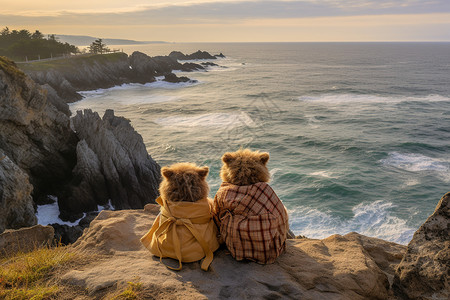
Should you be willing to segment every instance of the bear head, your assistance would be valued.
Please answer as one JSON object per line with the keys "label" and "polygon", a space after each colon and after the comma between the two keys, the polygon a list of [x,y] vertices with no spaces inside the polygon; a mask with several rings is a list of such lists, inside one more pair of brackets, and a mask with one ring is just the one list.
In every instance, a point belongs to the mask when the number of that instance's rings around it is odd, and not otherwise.
{"label": "bear head", "polygon": [[162,167],[161,172],[163,179],[159,188],[160,196],[167,200],[174,202],[180,201],[193,202],[207,198],[209,191],[209,187],[206,180],[209,170],[208,166],[200,167],[192,163],[178,163],[167,167]]}
{"label": "bear head", "polygon": [[223,165],[220,172],[220,175],[223,181],[236,185],[240,185],[241,186],[254,184],[260,182],[269,182],[270,178],[270,174],[267,165],[269,158],[269,154],[265,152],[253,151],[246,149],[241,149],[235,152],[228,152],[223,155],[222,159]]}

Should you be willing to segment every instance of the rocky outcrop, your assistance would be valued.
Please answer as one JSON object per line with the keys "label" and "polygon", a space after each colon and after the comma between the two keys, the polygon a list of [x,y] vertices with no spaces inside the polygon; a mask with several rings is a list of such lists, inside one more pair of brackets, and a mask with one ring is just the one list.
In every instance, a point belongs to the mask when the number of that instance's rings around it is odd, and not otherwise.
{"label": "rocky outcrop", "polygon": [[12,161],[8,157],[3,155],[0,148],[0,233],[8,228],[15,229],[35,225],[37,221],[34,210],[32,196],[31,198],[32,187],[28,179],[28,175],[24,172]]}
{"label": "rocky outcrop", "polygon": [[93,210],[99,205],[104,205],[110,198],[113,206],[117,209],[142,208],[145,204],[154,202],[158,194],[158,187],[160,179],[160,166],[148,155],[141,136],[132,127],[129,120],[122,117],[115,117],[113,110],[107,110],[102,120],[97,113],[90,110],[84,110],[84,112],[80,111],[72,118],[74,128],[81,141],[77,147],[77,165],[74,170],[74,179],[68,197],[58,201],[61,212],[61,217],[67,219],[68,215]]}
{"label": "rocky outcrop", "polygon": [[[73,245],[75,249],[104,255],[104,260],[96,262],[82,269],[70,271],[63,276],[64,281],[88,291],[91,296],[103,289],[131,281],[138,274],[143,288],[161,298],[206,299],[345,299],[387,299],[389,295],[389,282],[387,274],[393,274],[394,270],[392,266],[398,263],[406,247],[353,233],[343,236],[335,235],[323,240],[305,239],[288,240],[286,253],[281,255],[274,264],[262,265],[251,262],[237,262],[231,257],[226,249],[222,248],[215,252],[214,260],[208,272],[202,271],[198,262],[183,265],[183,269],[178,272],[169,270],[153,256],[138,241],[150,228],[160,209],[155,205],[146,205],[145,210],[109,211],[102,211],[78,241]],[[175,261],[165,258],[164,263],[174,265]]]}
{"label": "rocky outcrop", "polygon": [[[204,70],[203,66],[197,64],[189,63],[182,64],[172,57],[166,56],[161,56],[151,57],[143,53],[135,51],[130,57],[124,53],[118,53],[75,57],[55,62],[51,67],[37,67],[32,64],[22,64],[21,68],[34,80],[45,87],[52,99],[63,100],[68,103],[80,100],[82,98],[78,91],[93,90],[101,88],[107,88],[128,83],[147,83],[155,81],[155,76],[164,76],[171,73],[174,70],[179,70],[187,72],[195,70]],[[56,105],[64,112],[67,111],[60,105]],[[56,98],[53,91],[56,91]]]}
{"label": "rocky outcrop", "polygon": [[47,100],[52,104],[61,112],[65,114],[70,117],[71,113],[68,105],[57,93],[49,84],[45,84],[41,86],[43,87],[42,88],[47,91]]}
{"label": "rocky outcrop", "polygon": [[51,245],[53,242],[54,235],[54,231],[52,227],[48,226],[37,225],[30,227],[23,228],[16,230],[7,230],[0,235],[0,256],[7,256],[18,251],[22,252],[26,252],[34,250],[42,246]]}
{"label": "rocky outcrop", "polygon": [[129,66],[128,57],[125,53],[116,53],[108,55],[98,55],[86,57],[81,56],[68,59],[62,60],[60,64],[54,64],[51,68],[45,69],[34,69],[32,64],[28,65],[20,65],[33,80],[42,85],[48,84],[56,91],[59,97],[69,102],[73,102],[83,98],[76,91],[91,90],[102,88],[108,88],[117,85],[130,82],[129,79],[132,72]]}
{"label": "rocky outcrop", "polygon": [[53,194],[64,183],[70,179],[72,170],[76,162],[75,146],[78,141],[77,137],[71,129],[69,117],[55,108],[46,98],[46,92],[15,66],[13,62],[0,57],[0,147],[9,158],[15,164],[28,175],[30,183],[34,186],[33,197],[35,202],[39,202],[39,198],[48,194]]}
{"label": "rocky outcrop", "polygon": [[179,51],[172,51],[168,56],[178,60],[187,60],[206,59],[215,59],[218,57],[226,57],[221,53],[217,55],[212,55],[206,51],[204,51],[198,50],[198,51],[191,54],[186,55]]}
{"label": "rocky outcrop", "polygon": [[174,74],[175,73],[171,73],[166,75],[165,76],[164,81],[173,83],[188,82],[196,82],[195,80],[191,80],[187,77],[183,76],[179,77]]}
{"label": "rocky outcrop", "polygon": [[400,298],[407,299],[450,299],[450,286],[449,282],[450,278],[450,193],[446,193],[440,200],[434,212],[416,232],[408,245],[406,253],[403,258],[396,271],[394,281],[393,288],[395,292]]}

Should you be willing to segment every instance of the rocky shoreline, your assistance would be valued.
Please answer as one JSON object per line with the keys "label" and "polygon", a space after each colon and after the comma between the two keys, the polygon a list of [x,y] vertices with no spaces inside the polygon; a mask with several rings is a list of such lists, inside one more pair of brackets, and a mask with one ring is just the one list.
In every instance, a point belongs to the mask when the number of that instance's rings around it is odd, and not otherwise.
{"label": "rocky shoreline", "polygon": [[[68,103],[74,102],[79,100],[83,97],[77,92],[104,88],[108,88],[119,85],[131,83],[148,83],[156,81],[156,77],[164,76],[163,80],[174,83],[190,81],[195,81],[185,77],[178,77],[172,71],[177,71],[190,72],[200,70],[204,70],[207,65],[190,62],[182,63],[177,61],[185,59],[189,56],[189,59],[216,59],[216,57],[225,57],[222,53],[215,56],[210,55],[209,53],[200,51],[186,56],[180,52],[172,53],[168,56],[159,56],[151,57],[143,53],[136,51],[129,56],[124,53],[107,54],[75,57],[51,64],[21,64],[20,68],[37,83],[43,86],[48,92],[49,100],[55,104],[59,102]],[[69,111],[65,107],[64,112]]]}
{"label": "rocky shoreline", "polygon": [[[179,63],[177,59],[169,56],[150,57],[140,52],[135,52],[129,56],[124,53],[82,56],[74,58],[20,65],[20,69],[11,61],[0,57],[0,159],[0,179],[2,204],[0,208],[0,233],[8,228],[13,229],[34,225],[38,222],[35,215],[36,205],[50,204],[57,198],[61,220],[73,222],[82,218],[79,225],[73,226],[53,224],[56,236],[66,243],[74,242],[95,216],[98,206],[103,206],[109,202],[115,209],[136,209],[153,202],[157,198],[160,178],[160,167],[147,152],[141,136],[132,127],[129,120],[115,116],[113,110],[108,110],[102,118],[95,112],[88,110],[78,113],[71,118],[67,103],[81,99],[78,91],[112,87],[126,83],[146,83],[155,81],[157,76],[164,76],[164,80],[173,83],[191,81],[186,77],[179,77],[174,74],[174,70],[188,71],[201,70],[212,64]],[[200,51],[189,55],[191,59],[203,59],[206,55],[212,57],[209,53]]]}
{"label": "rocky shoreline", "polygon": [[[139,239],[150,227],[158,212],[158,207],[152,204],[157,196],[160,179],[160,167],[147,152],[141,137],[124,117],[115,116],[113,110],[107,110],[102,118],[90,110],[79,111],[71,120],[64,99],[76,100],[77,91],[131,82],[151,82],[157,76],[165,76],[167,80],[176,80],[175,69],[194,70],[198,66],[191,63],[180,64],[174,57],[150,57],[136,51],[130,57],[119,54],[116,61],[103,62],[97,61],[91,65],[86,61],[73,69],[26,70],[27,75],[10,60],[0,57],[0,255],[40,244],[51,243],[55,236],[77,251],[101,256],[102,260],[95,260],[78,269],[68,270],[61,275],[65,283],[88,293],[87,298],[96,297],[108,289],[131,280],[138,274],[143,285],[150,294],[169,299],[241,298],[292,299],[448,299],[450,295],[449,279],[450,245],[450,192],[442,197],[434,212],[416,232],[407,247],[393,243],[352,233],[342,236],[337,234],[322,240],[303,238],[289,240],[287,250],[274,264],[268,265],[234,261],[224,248],[217,250],[211,271],[203,272],[197,263],[186,264],[180,273],[168,270],[139,243]],[[74,221],[87,213],[78,226],[56,225],[52,227],[36,225],[35,205],[49,203],[49,195],[57,196],[62,220]],[[119,210],[96,213],[98,206],[109,202]]]}

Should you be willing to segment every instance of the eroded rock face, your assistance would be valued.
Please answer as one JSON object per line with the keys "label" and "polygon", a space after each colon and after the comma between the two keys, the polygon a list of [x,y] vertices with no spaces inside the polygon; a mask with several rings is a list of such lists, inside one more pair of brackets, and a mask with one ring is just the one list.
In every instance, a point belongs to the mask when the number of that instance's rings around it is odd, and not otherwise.
{"label": "eroded rock face", "polygon": [[23,227],[35,225],[37,222],[33,205],[31,194],[33,188],[29,182],[28,175],[24,172],[12,161],[8,157],[3,155],[3,152],[0,148],[0,233],[7,229],[17,229]]}
{"label": "eroded rock face", "polygon": [[0,235],[0,256],[5,255],[9,255],[18,252],[18,251],[25,252],[31,251],[42,246],[51,245],[53,241],[54,235],[54,229],[50,226],[35,225],[35,226],[23,228],[16,230],[8,230],[1,234]]}
{"label": "eroded rock face", "polygon": [[122,117],[115,117],[113,110],[107,110],[102,120],[97,113],[90,110],[84,110],[84,112],[80,111],[72,118],[74,128],[81,141],[77,147],[78,164],[74,170],[74,178],[78,178],[67,201],[59,201],[60,210],[71,214],[84,211],[95,210],[98,205],[103,205],[111,198],[113,206],[117,209],[142,208],[145,204],[154,202],[158,194],[158,188],[160,180],[160,166],[148,155],[142,138],[132,127],[129,120]]}
{"label": "eroded rock face", "polygon": [[0,56],[0,147],[4,152],[17,166],[28,174],[30,182],[34,188],[33,195],[35,202],[41,196],[53,193],[55,189],[71,177],[71,172],[75,164],[75,146],[78,140],[76,136],[70,128],[70,121],[69,117],[55,108],[46,98],[46,93],[43,89],[16,67],[14,63]]}
{"label": "eroded rock face", "polygon": [[[102,211],[74,245],[75,249],[82,251],[93,251],[108,256],[103,261],[89,266],[82,270],[73,270],[64,275],[63,280],[86,289],[92,295],[104,288],[126,283],[138,274],[144,289],[157,293],[161,298],[168,297],[188,299],[349,299],[387,299],[389,295],[389,283],[387,274],[393,274],[394,270],[392,265],[399,261],[405,247],[400,245],[352,233],[345,236],[335,235],[323,240],[303,239],[287,240],[287,252],[281,255],[274,264],[262,265],[251,262],[238,262],[231,257],[226,249],[222,247],[215,254],[211,268],[207,273],[201,270],[199,262],[183,264],[183,268],[180,272],[170,270],[140,244],[139,240],[150,228],[160,208],[156,205],[147,204],[144,210]],[[177,262],[165,258],[164,263],[174,266]]]}
{"label": "eroded rock face", "polygon": [[450,278],[450,193],[446,193],[440,200],[434,212],[426,221],[415,233],[412,240],[408,245],[406,253],[398,267],[395,274],[393,287],[395,294],[404,299],[450,299],[450,286],[449,282]]}

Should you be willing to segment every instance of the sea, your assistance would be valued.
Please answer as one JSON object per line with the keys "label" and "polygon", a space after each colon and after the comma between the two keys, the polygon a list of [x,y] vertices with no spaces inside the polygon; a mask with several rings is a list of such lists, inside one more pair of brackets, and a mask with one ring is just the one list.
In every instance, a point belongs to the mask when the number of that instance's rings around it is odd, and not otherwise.
{"label": "sea", "polygon": [[177,72],[177,76],[187,76],[196,82],[174,84],[161,81],[145,84],[127,84],[107,89],[82,92],[84,99],[69,106],[72,112],[89,108],[102,115],[106,109],[114,109],[116,115],[126,117],[142,136],[149,154],[162,166],[180,162],[192,162],[209,167],[210,198],[214,196],[220,184],[221,156],[228,151],[235,151],[242,147],[270,153],[271,185],[288,210],[290,227],[295,234],[315,238],[324,238],[334,234],[345,234],[352,231],[406,245],[414,233],[434,210],[440,198],[450,190],[450,43],[168,43],[158,44],[118,46],[125,52],[141,51],[151,56],[167,55],[174,50],[190,53],[200,50],[214,54],[223,53],[226,57],[211,61],[219,65],[210,67],[203,71],[185,73]]}

